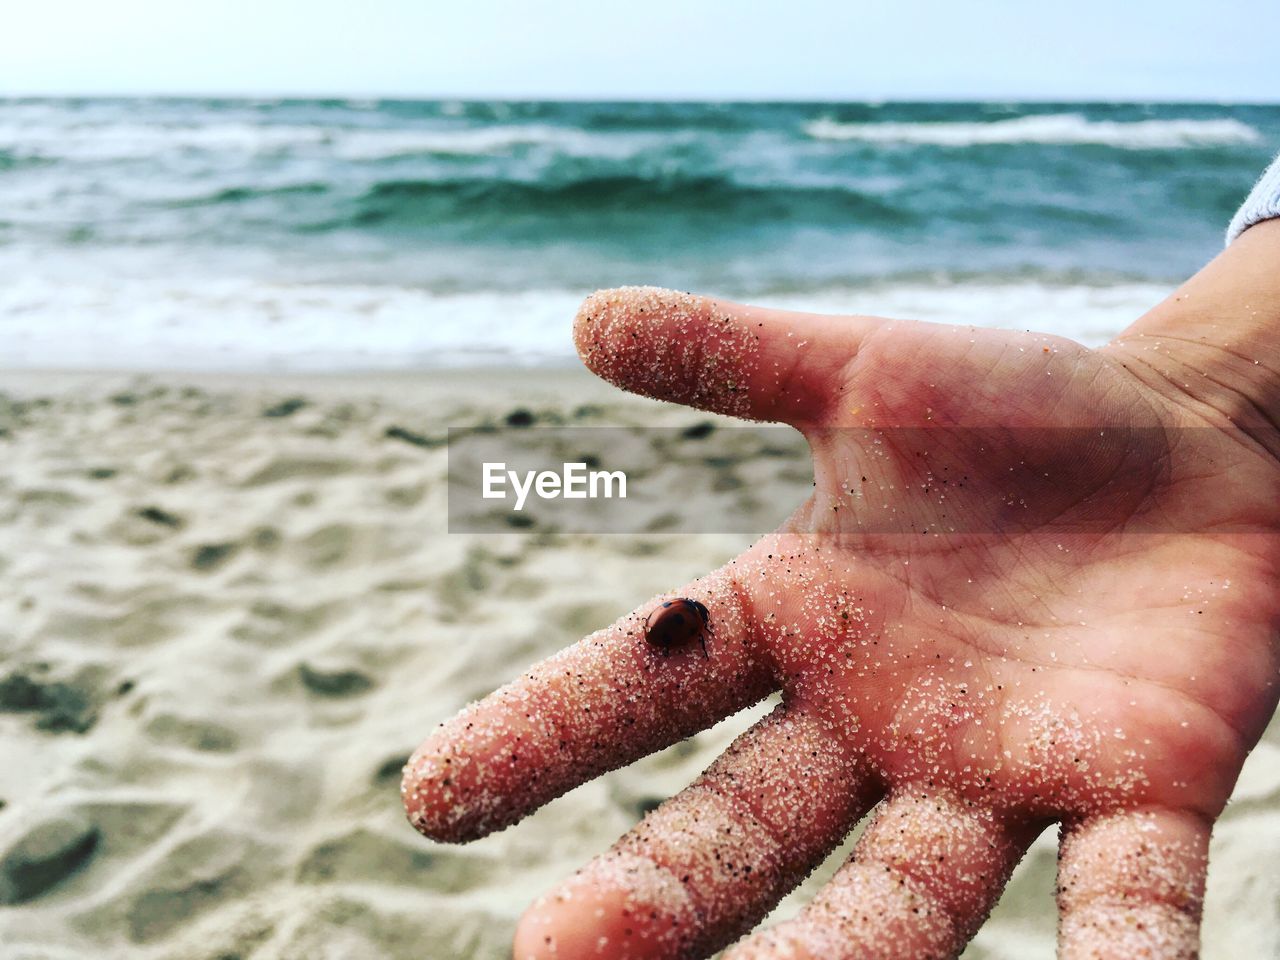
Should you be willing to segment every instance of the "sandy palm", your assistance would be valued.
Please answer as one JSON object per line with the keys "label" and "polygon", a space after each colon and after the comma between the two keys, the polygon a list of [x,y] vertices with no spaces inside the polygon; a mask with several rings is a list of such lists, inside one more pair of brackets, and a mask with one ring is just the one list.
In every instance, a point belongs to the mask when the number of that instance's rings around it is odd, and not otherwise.
{"label": "sandy palm", "polygon": [[720,570],[672,592],[705,602],[715,623],[710,655],[661,657],[640,639],[649,604],[553,658],[443,726],[419,750],[406,770],[405,801],[415,826],[439,840],[467,840],[506,825],[577,783],[667,745],[780,688],[784,704],[744,736],[701,777],[524,917],[515,957],[703,957],[745,933],[877,803],[877,811],[850,860],[798,918],[735,944],[728,957],[949,957],[959,952],[990,909],[1025,847],[1051,821],[1065,824],[1059,882],[1063,957],[1188,956],[1195,953],[1208,833],[1275,704],[1280,466],[1272,450],[1163,378],[1140,342],[1091,351],[1059,338],[926,324],[786,314],[648,290],[595,295],[579,314],[578,346],[595,372],[631,390],[744,416],[789,422],[803,430],[813,448],[816,491],[789,522]]}

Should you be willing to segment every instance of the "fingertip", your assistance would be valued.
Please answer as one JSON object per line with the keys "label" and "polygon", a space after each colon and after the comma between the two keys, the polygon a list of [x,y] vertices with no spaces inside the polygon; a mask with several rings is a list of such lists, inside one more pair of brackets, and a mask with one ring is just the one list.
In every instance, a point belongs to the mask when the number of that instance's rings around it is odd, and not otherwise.
{"label": "fingertip", "polygon": [[513,947],[513,960],[575,960],[579,958],[608,956],[607,948],[611,939],[603,918],[607,907],[617,908],[605,897],[581,884],[571,881],[553,893],[536,901],[522,916],[517,926]]}
{"label": "fingertip", "polygon": [[866,317],[828,317],[762,308],[657,287],[624,287],[597,291],[585,299],[574,321],[574,343],[585,365],[596,375],[628,391],[662,400],[749,419],[812,422],[826,413],[843,370],[862,339],[880,321]]}
{"label": "fingertip", "polygon": [[425,744],[409,760],[402,772],[401,799],[408,820],[417,831],[432,840],[448,843],[461,843],[476,839],[488,832],[480,827],[461,801],[452,774],[453,758],[439,754]]}
{"label": "fingertip", "polygon": [[622,292],[618,289],[599,289],[588,295],[581,304],[574,319],[573,329],[575,344],[585,361],[587,348],[590,344],[593,331],[597,324],[603,323],[608,317],[612,304]]}
{"label": "fingertip", "polygon": [[600,347],[604,334],[612,323],[618,302],[622,298],[623,289],[602,289],[593,292],[584,299],[574,319],[573,332],[575,346],[583,362],[595,373],[602,374],[598,366],[604,354]]}
{"label": "fingertip", "polygon": [[528,908],[518,921],[513,940],[512,955],[513,960],[543,960],[558,956],[554,933],[554,916],[547,906],[547,898],[541,898]]}
{"label": "fingertip", "polygon": [[544,761],[530,746],[532,722],[512,710],[503,709],[504,701],[500,699],[470,706],[437,729],[413,754],[402,771],[401,800],[410,824],[429,839],[447,843],[467,843],[516,823],[527,810],[528,789],[525,781]]}
{"label": "fingertip", "polygon": [[640,373],[646,362],[644,351],[636,350],[642,341],[647,351],[669,352],[672,346],[662,334],[671,322],[692,315],[704,302],[704,298],[656,287],[632,286],[597,290],[584,299],[574,320],[574,341],[581,359],[591,371],[604,379],[631,389],[629,374]]}
{"label": "fingertip", "polygon": [[597,376],[629,392],[721,413],[748,417],[752,408],[747,385],[759,348],[758,337],[741,315],[750,308],[724,303],[697,295],[654,287],[624,287],[598,291],[585,300],[575,322],[575,345],[585,365]]}
{"label": "fingertip", "polygon": [[681,882],[651,862],[638,857],[611,854],[590,864],[552,893],[534,902],[518,923],[513,946],[513,960],[598,960],[603,957],[619,960],[656,960],[683,955],[696,931],[692,907]]}

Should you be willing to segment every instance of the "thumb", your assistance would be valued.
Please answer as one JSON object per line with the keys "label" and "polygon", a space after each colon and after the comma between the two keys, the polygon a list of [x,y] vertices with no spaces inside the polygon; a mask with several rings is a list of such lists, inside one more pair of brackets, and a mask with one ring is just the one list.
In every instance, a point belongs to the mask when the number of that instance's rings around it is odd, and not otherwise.
{"label": "thumb", "polygon": [[596,375],[629,391],[659,399],[755,420],[781,421],[796,425],[821,422],[838,396],[845,370],[855,357],[863,340],[883,322],[872,317],[840,317],[774,310],[650,287],[628,287],[596,292],[585,300],[575,320],[575,343],[584,362]]}

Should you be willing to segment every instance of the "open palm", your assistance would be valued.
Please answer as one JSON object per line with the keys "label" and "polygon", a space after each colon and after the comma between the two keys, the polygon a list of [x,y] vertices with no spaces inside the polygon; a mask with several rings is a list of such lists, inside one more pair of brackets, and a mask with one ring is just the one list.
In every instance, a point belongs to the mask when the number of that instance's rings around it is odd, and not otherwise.
{"label": "open palm", "polygon": [[404,796],[413,824],[437,840],[467,840],[502,827],[582,781],[672,743],[781,688],[783,704],[738,741],[701,777],[527,914],[517,935],[516,957],[705,957],[745,933],[876,805],[877,809],[849,861],[799,917],[736,943],[729,958],[949,957],[958,953],[983,920],[1028,844],[1051,821],[1063,823],[1060,949],[1064,957],[1190,956],[1195,953],[1209,831],[1275,705],[1280,464],[1253,436],[1164,382],[1148,355],[1121,341],[1095,352],[1060,338],[910,322],[788,314],[649,289],[597,293],[578,315],[578,347],[592,370],[633,391],[754,419],[783,420],[803,430],[814,455],[815,491],[784,526],[717,571],[665,596],[699,599],[711,613],[709,655],[663,657],[641,639],[650,604],[545,662],[441,727],[407,765]]}

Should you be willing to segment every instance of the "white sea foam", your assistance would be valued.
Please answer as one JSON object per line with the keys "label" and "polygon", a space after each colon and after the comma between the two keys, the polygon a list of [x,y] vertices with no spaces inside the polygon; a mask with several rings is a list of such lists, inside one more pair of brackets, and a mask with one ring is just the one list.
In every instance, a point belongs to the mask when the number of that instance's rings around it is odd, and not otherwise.
{"label": "white sea foam", "polygon": [[1094,144],[1131,149],[1155,149],[1251,143],[1260,139],[1260,133],[1250,126],[1233,118],[1201,119],[1155,119],[1128,121],[1091,120],[1080,114],[1065,113],[1029,116],[988,122],[906,122],[842,123],[829,118],[821,118],[804,125],[805,132],[814,139],[834,141],[858,141],[872,143],[906,143],[955,147],[996,144],[1036,143],[1073,145]]}
{"label": "white sea foam", "polygon": [[[484,291],[445,294],[394,286],[272,284],[248,280],[119,279],[73,280],[63,277],[26,275],[0,284],[0,368],[185,370],[329,371],[491,365],[554,365],[574,362],[569,326],[585,290]],[[1169,292],[1162,284],[1130,283],[1107,286],[1057,285],[1025,280],[986,280],[952,284],[909,282],[822,290],[801,294],[756,299],[773,306],[840,314],[856,312],[1057,333],[1091,344],[1103,343]]]}
{"label": "white sea foam", "polygon": [[[697,130],[597,132],[545,123],[505,123],[476,126],[429,127],[410,125],[387,127],[286,122],[260,123],[236,119],[192,124],[168,119],[147,123],[129,119],[91,120],[60,114],[45,104],[6,106],[0,124],[0,149],[16,157],[86,161],[149,160],[161,155],[186,152],[246,156],[269,155],[299,150],[359,161],[428,154],[486,156],[523,146],[548,146],[575,155],[624,156],[639,148],[697,138]],[[1134,149],[1169,148],[1256,143],[1260,132],[1240,120],[1226,117],[1203,119],[1091,120],[1079,113],[1061,113],[982,122],[965,121],[844,123],[825,116],[803,125],[804,132],[812,139],[883,144],[906,143],[959,147],[989,144],[1041,143],[1070,145],[1097,144]]]}
{"label": "white sea foam", "polygon": [[190,150],[235,153],[267,153],[302,145],[324,144],[328,136],[324,128],[295,125],[261,125],[237,122],[223,122],[198,125],[146,124],[140,123],[46,124],[0,123],[0,149],[20,157],[38,157],[46,159],[101,160],[149,159],[161,152]]}
{"label": "white sea foam", "polygon": [[63,159],[90,161],[151,159],[162,153],[196,152],[254,156],[294,150],[312,150],[350,160],[373,160],[424,154],[489,155],[523,145],[550,145],[570,153],[625,153],[629,138],[599,136],[571,128],[534,124],[448,129],[387,129],[291,124],[256,124],[245,122],[224,122],[195,125],[130,123],[65,124],[11,121],[0,124],[0,149],[20,158]]}
{"label": "white sea foam", "polygon": [[593,142],[603,139],[575,129],[546,125],[528,124],[445,130],[387,130],[345,131],[335,142],[335,152],[344,158],[361,160],[430,153],[484,156],[522,145],[552,145],[568,151],[588,151]]}

